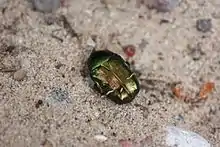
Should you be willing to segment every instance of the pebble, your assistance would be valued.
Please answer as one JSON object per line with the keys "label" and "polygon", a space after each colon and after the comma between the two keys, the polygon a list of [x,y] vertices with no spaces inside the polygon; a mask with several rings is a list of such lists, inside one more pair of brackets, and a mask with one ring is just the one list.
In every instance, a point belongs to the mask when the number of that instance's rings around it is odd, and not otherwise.
{"label": "pebble", "polygon": [[175,122],[175,123],[180,122],[185,122],[184,119],[184,118],[180,113],[179,115],[173,116],[173,118]]}
{"label": "pebble", "polygon": [[153,8],[157,10],[157,11],[164,12],[168,12],[172,10],[176,7],[178,6],[181,1],[182,0],[143,0],[145,1],[144,3],[148,5],[150,8]]}
{"label": "pebble", "polygon": [[42,100],[38,100],[36,104],[35,105],[36,108],[38,108],[43,105],[43,101]]}
{"label": "pebble", "polygon": [[37,11],[50,13],[53,12],[58,9],[61,5],[61,1],[59,0],[32,0],[33,7],[37,10]]}
{"label": "pebble", "polygon": [[96,135],[95,134],[94,139],[100,142],[103,142],[107,140],[107,137],[103,135]]}
{"label": "pebble", "polygon": [[212,23],[211,19],[198,19],[196,22],[196,26],[197,30],[202,32],[205,33],[210,31],[212,27]]}
{"label": "pebble", "polygon": [[21,81],[26,77],[26,73],[27,74],[25,70],[19,69],[21,70],[19,70],[14,73],[14,80]]}
{"label": "pebble", "polygon": [[184,130],[180,128],[173,126],[169,126],[166,128],[167,132],[166,143],[168,146],[183,147],[211,147],[207,140],[206,140],[201,136],[196,133],[189,131]]}
{"label": "pebble", "polygon": [[135,55],[136,49],[134,45],[127,45],[123,47],[123,49],[124,53],[128,56],[126,57],[133,57]]}
{"label": "pebble", "polygon": [[88,38],[87,43],[85,43],[89,46],[93,47],[93,49],[96,45],[96,44],[93,40],[92,38]]}
{"label": "pebble", "polygon": [[50,94],[50,99],[51,97],[53,101],[56,102],[68,102],[66,103],[70,102],[69,95],[68,91],[64,90],[63,90],[60,88],[53,88],[53,89]]}
{"label": "pebble", "polygon": [[134,143],[132,141],[128,140],[119,140],[119,143],[121,147],[134,147]]}

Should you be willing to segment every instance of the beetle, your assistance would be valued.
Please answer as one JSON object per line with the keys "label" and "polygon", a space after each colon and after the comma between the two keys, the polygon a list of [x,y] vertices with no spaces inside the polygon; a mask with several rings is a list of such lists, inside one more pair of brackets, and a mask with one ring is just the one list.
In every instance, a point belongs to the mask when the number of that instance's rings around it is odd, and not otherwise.
{"label": "beetle", "polygon": [[125,104],[130,102],[135,98],[138,93],[140,89],[140,86],[135,74],[130,69],[130,67],[128,63],[120,56],[119,55],[108,50],[102,50],[100,51],[93,51],[90,55],[88,61],[88,68],[90,76],[94,83],[95,88],[102,94],[104,94],[113,101],[118,104]]}

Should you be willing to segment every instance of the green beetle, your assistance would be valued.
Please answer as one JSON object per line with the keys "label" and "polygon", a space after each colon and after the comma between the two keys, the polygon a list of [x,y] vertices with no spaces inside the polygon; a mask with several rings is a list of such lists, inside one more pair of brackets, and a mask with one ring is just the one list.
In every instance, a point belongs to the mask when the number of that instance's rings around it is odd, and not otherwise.
{"label": "green beetle", "polygon": [[135,75],[130,69],[129,65],[122,59],[122,57],[108,50],[105,50],[101,51],[93,51],[90,56],[88,60],[88,67],[90,74],[91,79],[93,80],[95,84],[95,88],[102,94],[106,95],[112,100],[118,104],[123,104],[131,102],[135,97],[138,93],[140,88],[139,83]]}

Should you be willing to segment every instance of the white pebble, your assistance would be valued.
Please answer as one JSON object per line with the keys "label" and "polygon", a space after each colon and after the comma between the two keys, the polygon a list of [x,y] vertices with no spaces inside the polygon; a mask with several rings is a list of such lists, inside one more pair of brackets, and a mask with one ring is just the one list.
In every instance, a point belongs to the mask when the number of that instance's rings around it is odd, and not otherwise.
{"label": "white pebble", "polygon": [[211,146],[208,142],[208,141],[204,139],[204,138],[197,134],[193,132],[184,130],[177,127],[171,126],[170,126],[166,128],[168,133],[167,132],[166,142],[168,146],[175,147],[211,147]]}
{"label": "white pebble", "polygon": [[14,73],[14,79],[18,81],[22,81],[26,76],[26,71],[25,71],[21,69],[17,71]]}
{"label": "white pebble", "polygon": [[98,141],[103,142],[107,140],[107,137],[103,135],[97,135],[93,137]]}
{"label": "white pebble", "polygon": [[96,43],[91,39],[93,38],[89,38],[87,41],[87,45],[93,47],[93,49],[96,45]]}

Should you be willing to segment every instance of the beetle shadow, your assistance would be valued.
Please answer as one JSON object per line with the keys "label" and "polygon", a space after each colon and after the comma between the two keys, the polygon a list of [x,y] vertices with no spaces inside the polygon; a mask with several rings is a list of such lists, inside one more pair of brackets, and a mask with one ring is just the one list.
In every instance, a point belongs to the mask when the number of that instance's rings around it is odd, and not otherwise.
{"label": "beetle shadow", "polygon": [[83,79],[84,84],[89,86],[93,92],[94,92],[101,97],[102,96],[105,94],[100,94],[100,92],[98,88],[91,78],[89,70],[89,58],[92,53],[96,51],[94,47],[91,52],[91,49],[89,54],[84,56],[84,57],[81,61],[81,62],[83,66],[81,66],[80,73],[80,75],[83,77],[84,81]]}
{"label": "beetle shadow", "polygon": [[[80,66],[83,68],[80,69],[80,73],[81,75],[84,79],[88,77],[90,77],[89,72],[88,64],[89,62],[89,58],[91,54],[95,51],[95,47],[93,47],[91,52],[91,50],[92,49],[88,49],[86,50],[84,55],[82,59],[81,58],[81,62],[83,66]],[[90,50],[90,53],[87,52],[89,52]]]}

